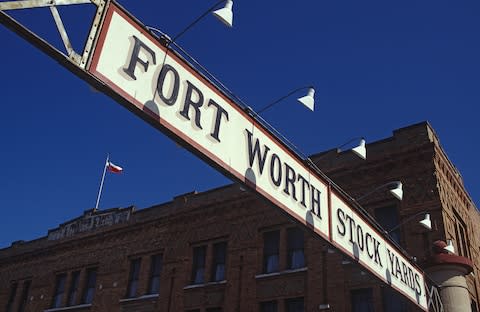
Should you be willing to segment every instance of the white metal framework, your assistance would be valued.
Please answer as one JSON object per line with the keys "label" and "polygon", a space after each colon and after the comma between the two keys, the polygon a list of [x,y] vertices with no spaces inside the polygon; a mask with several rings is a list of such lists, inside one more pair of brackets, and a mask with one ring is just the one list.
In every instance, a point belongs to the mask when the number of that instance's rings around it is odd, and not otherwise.
{"label": "white metal framework", "polygon": [[[87,62],[95,40],[97,31],[101,23],[105,6],[107,1],[103,0],[21,0],[19,1],[12,1],[0,2],[1,20],[10,22],[11,26],[15,27],[16,32],[30,32],[31,35],[35,36],[37,40],[41,40],[45,44],[50,45],[51,49],[56,50],[55,48],[29,30],[11,17],[4,13],[4,11],[39,8],[49,8],[65,48],[65,53],[58,51],[69,59],[80,68],[85,69]],[[97,6],[96,11],[90,30],[88,37],[82,51],[78,52],[73,49],[68,34],[57,7],[59,6],[78,5],[82,5],[83,4],[89,4]]]}

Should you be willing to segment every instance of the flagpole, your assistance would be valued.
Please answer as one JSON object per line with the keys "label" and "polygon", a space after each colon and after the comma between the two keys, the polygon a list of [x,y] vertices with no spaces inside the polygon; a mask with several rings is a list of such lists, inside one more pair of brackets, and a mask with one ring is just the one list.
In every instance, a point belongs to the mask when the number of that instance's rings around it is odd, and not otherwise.
{"label": "flagpole", "polygon": [[107,154],[106,162],[105,163],[104,168],[100,185],[97,197],[96,205],[94,210],[98,210],[98,207],[102,191],[107,167],[109,160],[109,154]]}

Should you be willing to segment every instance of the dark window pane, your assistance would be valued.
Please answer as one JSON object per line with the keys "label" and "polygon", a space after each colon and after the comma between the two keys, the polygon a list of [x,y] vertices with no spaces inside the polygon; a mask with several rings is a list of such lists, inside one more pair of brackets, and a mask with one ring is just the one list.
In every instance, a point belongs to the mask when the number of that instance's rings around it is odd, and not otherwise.
{"label": "dark window pane", "polygon": [[199,247],[195,247],[194,250],[193,260],[192,277],[192,283],[195,284],[199,284],[204,283],[205,279],[205,262],[206,250],[206,246],[201,246]]}
{"label": "dark window pane", "polygon": [[288,251],[287,258],[288,256],[287,262],[288,268],[291,269],[303,268],[305,266],[304,247],[304,234],[302,230],[298,228],[292,228],[287,230],[287,243]]}
{"label": "dark window pane", "polygon": [[[396,206],[389,206],[375,209],[375,218],[378,223],[388,232],[389,230],[394,228],[399,225],[399,221],[398,212]],[[400,240],[401,234],[400,228],[397,229],[389,233],[389,235],[396,243],[400,244]]]}
{"label": "dark window pane", "polygon": [[130,265],[130,270],[128,283],[127,288],[127,295],[126,293],[127,298],[135,297],[137,294],[138,283],[140,271],[141,258],[137,258],[139,259],[135,259],[131,260]]}
{"label": "dark window pane", "polygon": [[477,304],[476,302],[472,300],[471,304],[471,308],[472,312],[478,312]]}
{"label": "dark window pane", "polygon": [[61,274],[56,277],[55,289],[52,304],[52,308],[57,308],[62,306],[63,297],[65,290],[66,274]]}
{"label": "dark window pane", "polygon": [[264,233],[264,258],[263,269],[264,273],[278,272],[279,268],[279,231],[268,232]]}
{"label": "dark window pane", "polygon": [[27,305],[29,294],[31,283],[30,279],[26,281],[24,281],[23,286],[22,296],[21,299],[18,311],[20,312],[24,312],[25,310],[25,306]]}
{"label": "dark window pane", "polygon": [[457,223],[455,226],[456,237],[457,239],[457,249],[456,251],[458,255],[463,256],[464,253],[462,249],[461,238],[460,232],[459,231],[459,227]]}
{"label": "dark window pane", "polygon": [[289,312],[303,312],[304,310],[304,299],[302,298],[294,298],[292,299],[287,299],[286,302],[286,311]]}
{"label": "dark window pane", "polygon": [[80,271],[75,271],[74,273],[73,271],[71,278],[69,291],[68,295],[67,304],[69,306],[75,305],[78,291],[80,276]]}
{"label": "dark window pane", "polygon": [[459,215],[455,212],[454,213],[456,221],[455,228],[457,250],[457,254],[465,257],[470,258],[470,253],[469,244],[468,246],[469,241],[468,234],[466,230],[466,225],[465,223]]}
{"label": "dark window pane", "polygon": [[403,296],[401,296],[398,292],[393,290],[393,289],[388,287],[384,287],[383,289],[382,287],[382,295],[383,307],[384,311],[393,312],[406,312],[408,311],[407,304]]}
{"label": "dark window pane", "polygon": [[87,274],[86,283],[84,291],[82,298],[82,303],[86,304],[91,303],[93,302],[94,292],[95,294],[96,280],[96,270],[97,269],[93,268],[87,270]]}
{"label": "dark window pane", "polygon": [[162,267],[162,255],[155,255],[151,257],[151,261],[150,276],[148,292],[150,294],[155,294],[159,293],[160,285],[160,275]]}
{"label": "dark window pane", "polygon": [[275,301],[267,301],[269,302],[264,302],[260,303],[260,312],[277,312],[278,308],[277,306],[277,302]]}
{"label": "dark window pane", "polygon": [[225,280],[225,271],[226,253],[226,249],[227,245],[226,242],[220,242],[222,243],[218,243],[213,246],[214,250],[213,261],[212,272],[212,276],[211,280],[214,281],[221,281]]}
{"label": "dark window pane", "polygon": [[469,250],[467,246],[467,238],[466,232],[464,227],[459,224],[460,240],[463,252],[462,255],[466,257],[469,257]]}
{"label": "dark window pane", "polygon": [[13,308],[13,306],[15,299],[18,286],[18,282],[17,284],[16,282],[11,284],[9,298],[7,303],[6,312],[11,312]]}
{"label": "dark window pane", "polygon": [[373,300],[372,289],[370,288],[364,288],[366,289],[361,289],[351,290],[351,300],[352,312],[374,312],[373,304]]}

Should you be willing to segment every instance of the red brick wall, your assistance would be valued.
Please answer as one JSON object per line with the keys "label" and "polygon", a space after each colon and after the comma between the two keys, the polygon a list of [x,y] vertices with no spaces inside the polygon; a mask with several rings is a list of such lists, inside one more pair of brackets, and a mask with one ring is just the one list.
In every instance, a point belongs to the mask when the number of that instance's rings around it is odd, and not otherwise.
{"label": "red brick wall", "polygon": [[[50,308],[57,274],[82,270],[81,286],[85,284],[86,268],[98,267],[95,297],[92,305],[74,311],[180,311],[221,307],[226,311],[258,311],[260,302],[276,300],[280,311],[285,311],[285,299],[303,297],[307,311],[317,311],[320,304],[330,303],[331,311],[349,311],[351,307],[350,289],[373,287],[375,311],[383,311],[381,295],[383,284],[354,263],[342,264],[343,255],[329,247],[328,243],[305,229],[305,243],[306,269],[286,272],[286,229],[296,225],[277,209],[255,198],[253,194],[241,191],[237,184],[199,194],[193,193],[178,196],[171,202],[134,212],[127,223],[103,227],[59,240],[49,240],[45,237],[31,242],[21,243],[0,251],[0,311],[7,305],[12,280],[19,282],[15,304],[19,304],[23,279],[32,280],[26,311],[43,311]],[[432,241],[453,235],[451,213],[455,208],[467,222],[477,273],[479,244],[478,239],[479,215],[463,188],[461,181],[439,146],[438,140],[428,124],[421,124],[395,131],[392,138],[368,144],[367,161],[356,159],[350,152],[321,154],[311,157],[332,179],[354,197],[358,197],[379,185],[394,180],[401,180],[404,185],[404,200],[400,203],[384,192],[376,192],[361,202],[369,211],[387,205],[397,205],[401,220],[421,210],[429,210],[435,223],[434,231],[427,232],[413,222],[404,228],[401,243],[410,254],[418,257],[420,264],[428,255],[428,247]],[[280,274],[262,275],[263,243],[263,232],[276,228],[281,232],[280,253]],[[226,282],[209,283],[213,243],[227,240]],[[206,284],[190,286],[193,246],[207,245]],[[159,296],[143,296],[147,292],[151,255],[160,253],[164,255]],[[131,259],[142,257],[138,295],[135,299],[125,299]],[[473,298],[477,298],[477,281],[472,275],[469,279],[469,287]],[[409,305],[412,312],[419,309]]]}

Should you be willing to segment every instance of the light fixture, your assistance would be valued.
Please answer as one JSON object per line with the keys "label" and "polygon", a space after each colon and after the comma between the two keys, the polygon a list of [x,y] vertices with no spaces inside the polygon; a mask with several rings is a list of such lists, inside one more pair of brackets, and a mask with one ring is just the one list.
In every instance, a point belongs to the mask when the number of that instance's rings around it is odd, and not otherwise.
{"label": "light fixture", "polygon": [[365,160],[366,158],[366,152],[365,139],[362,138],[359,143],[359,145],[351,149],[356,155]]}
{"label": "light fixture", "polygon": [[342,148],[348,145],[353,142],[358,140],[359,144],[354,147],[349,149],[354,153],[354,154],[361,158],[365,160],[366,158],[366,142],[364,137],[357,137],[352,139],[351,139],[345,143],[337,147],[337,153],[340,153],[342,150]]}
{"label": "light fixture", "polygon": [[356,199],[357,202],[365,198],[383,188],[388,187],[391,194],[399,200],[401,201],[403,197],[403,184],[399,181],[394,181],[382,185],[367,193],[361,196]]}
{"label": "light fixture", "polygon": [[432,229],[431,224],[430,214],[427,212],[424,211],[417,213],[404,220],[404,221],[387,231],[386,232],[388,235],[402,226],[409,222],[420,215],[424,214],[424,218],[420,221],[419,222],[420,225],[428,230],[430,230]]}
{"label": "light fixture", "polygon": [[431,224],[430,214],[428,213],[426,213],[424,219],[423,219],[419,222],[421,226],[422,225],[425,228],[429,230],[431,230],[432,229]]}
{"label": "light fixture", "polygon": [[[336,153],[338,153],[342,152],[342,149],[347,146],[351,144],[352,142],[357,141],[358,145],[353,146],[355,147],[350,147],[350,149],[355,155],[364,160],[367,158],[366,141],[364,137],[357,137],[352,139],[351,139],[336,148]],[[330,154],[329,152],[325,152],[315,157],[316,162],[317,161]]]}
{"label": "light fixture", "polygon": [[[233,5],[233,0],[220,0],[196,19],[170,40],[170,43],[175,42],[185,33],[207,15],[211,12],[216,17],[226,25],[232,28],[233,24],[233,13],[232,9]],[[215,10],[219,5],[226,1],[224,8],[219,9]],[[153,27],[148,27],[151,28]]]}
{"label": "light fixture", "polygon": [[231,0],[227,0],[225,5],[224,8],[219,9],[213,12],[214,17],[215,16],[222,22],[229,27],[233,27],[233,13],[232,9],[233,5],[233,1]]}
{"label": "light fixture", "polygon": [[401,182],[400,181],[396,181],[393,185],[392,183],[393,188],[391,190],[390,188],[390,193],[399,200],[401,201],[403,197],[403,186]]}
{"label": "light fixture", "polygon": [[314,95],[315,91],[314,88],[310,87],[308,90],[308,91],[307,95],[297,99],[297,100],[311,110],[314,111]]}
{"label": "light fixture", "polygon": [[308,89],[308,91],[307,95],[297,99],[297,100],[308,108],[313,111],[314,109],[314,97],[315,91],[313,87],[312,86],[309,86],[305,87],[301,87],[294,90],[290,92],[286,95],[276,100],[257,111],[257,115],[265,111],[281,101],[299,91],[306,89]]}
{"label": "light fixture", "polygon": [[451,239],[448,239],[447,242],[447,247],[446,245],[443,249],[449,253],[453,254],[455,253],[455,249],[454,247]]}

